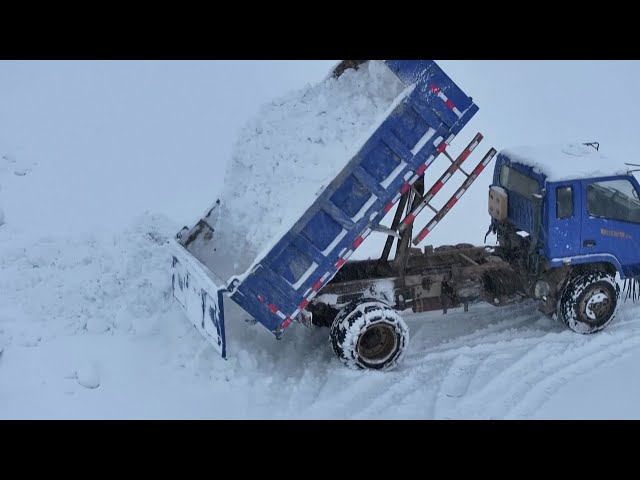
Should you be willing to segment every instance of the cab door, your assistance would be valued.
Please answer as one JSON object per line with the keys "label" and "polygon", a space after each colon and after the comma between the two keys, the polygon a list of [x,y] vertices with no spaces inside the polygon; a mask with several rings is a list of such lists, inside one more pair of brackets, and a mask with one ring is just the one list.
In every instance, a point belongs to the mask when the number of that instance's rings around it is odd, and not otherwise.
{"label": "cab door", "polygon": [[582,186],[580,182],[548,184],[547,190],[548,200],[547,204],[549,209],[547,213],[550,227],[549,243],[551,258],[563,258],[581,255],[582,201]]}
{"label": "cab door", "polygon": [[615,177],[595,180],[582,181],[583,199],[582,244],[581,249],[581,255],[600,254],[614,255],[622,265],[625,277],[640,275],[640,192],[637,181],[628,177]]}

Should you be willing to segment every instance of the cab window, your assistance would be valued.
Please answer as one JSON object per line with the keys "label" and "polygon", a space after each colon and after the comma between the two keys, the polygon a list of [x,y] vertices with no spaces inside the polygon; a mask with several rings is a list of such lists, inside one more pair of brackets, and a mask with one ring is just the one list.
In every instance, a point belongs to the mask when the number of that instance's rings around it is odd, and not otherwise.
{"label": "cab window", "polygon": [[619,179],[619,180],[608,181],[592,183],[587,188],[587,207],[589,215],[593,217],[605,219],[616,220],[625,222],[640,223],[640,198],[633,184],[628,180]]}
{"label": "cab window", "polygon": [[569,186],[563,186],[556,189],[556,215],[557,219],[567,219],[573,217],[574,213],[574,202],[573,187]]}

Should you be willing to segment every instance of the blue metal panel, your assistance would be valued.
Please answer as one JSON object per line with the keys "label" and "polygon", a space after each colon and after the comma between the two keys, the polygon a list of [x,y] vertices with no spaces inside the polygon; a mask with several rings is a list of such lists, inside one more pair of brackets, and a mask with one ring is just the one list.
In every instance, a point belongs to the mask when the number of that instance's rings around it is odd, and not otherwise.
{"label": "blue metal panel", "polygon": [[621,275],[622,280],[626,278],[624,274],[622,265],[616,256],[611,254],[599,254],[597,255],[592,255],[563,258],[550,258],[550,265],[553,267],[560,267],[566,264],[573,265],[571,266],[593,263],[610,263]]}
{"label": "blue metal panel", "polygon": [[385,179],[399,166],[402,159],[383,141],[381,141],[377,148],[372,149],[368,154],[364,156],[360,165],[365,170],[377,181],[381,182]]}
{"label": "blue metal panel", "polygon": [[357,166],[353,172],[353,176],[358,180],[361,185],[365,186],[371,193],[377,197],[381,197],[385,195],[385,191],[378,181],[365,170],[362,166]]}
{"label": "blue metal panel", "polygon": [[[393,118],[404,110],[401,104],[391,115],[388,120],[387,129],[380,129],[365,146],[357,156],[364,157],[367,155],[376,155],[382,146],[385,145],[398,157],[404,162],[410,162],[414,156],[409,148],[400,140],[398,135],[391,130]],[[391,164],[390,159],[385,156],[377,155],[381,162]]]}
{"label": "blue metal panel", "polygon": [[[580,181],[572,181],[568,182],[547,183],[545,202],[547,215],[547,221],[543,223],[543,231],[545,235],[543,240],[545,244],[545,255],[549,258],[562,258],[579,256],[581,252],[581,230],[583,210],[582,207],[582,187]],[[571,187],[573,195],[573,215],[568,218],[558,218],[557,209],[557,197],[558,189],[567,187]]]}
{"label": "blue metal panel", "polygon": [[[278,315],[268,309],[269,304],[277,306],[279,310],[288,315],[294,311],[297,305],[291,300],[297,297],[296,292],[282,281],[279,275],[268,267],[260,264],[252,275],[244,282],[240,286],[231,298],[261,323],[274,333],[284,321]],[[265,300],[261,301],[261,295]]]}
{"label": "blue metal panel", "polygon": [[313,260],[308,254],[296,247],[295,242],[290,242],[286,249],[283,249],[280,255],[275,258],[271,266],[274,271],[291,284],[295,284],[313,264]]}
{"label": "blue metal panel", "polygon": [[421,81],[423,78],[435,64],[434,60],[385,60],[387,65],[407,86]]}
{"label": "blue metal panel", "polygon": [[350,218],[355,217],[370,199],[372,195],[371,187],[362,183],[353,175],[349,175],[331,198],[331,201]]}
{"label": "blue metal panel", "polygon": [[322,251],[329,247],[336,237],[342,232],[343,228],[338,222],[323,210],[314,215],[307,225],[301,230],[301,235],[305,238],[319,250]]}

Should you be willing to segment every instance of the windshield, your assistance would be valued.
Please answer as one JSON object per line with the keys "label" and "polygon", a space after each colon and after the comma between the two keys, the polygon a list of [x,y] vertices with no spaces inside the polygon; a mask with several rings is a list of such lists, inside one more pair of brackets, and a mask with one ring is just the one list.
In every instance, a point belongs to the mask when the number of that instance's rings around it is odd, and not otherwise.
{"label": "windshield", "polygon": [[501,170],[500,175],[500,183],[502,187],[517,194],[522,196],[527,199],[532,200],[536,194],[540,194],[541,190],[538,181],[525,175],[506,165],[504,165]]}

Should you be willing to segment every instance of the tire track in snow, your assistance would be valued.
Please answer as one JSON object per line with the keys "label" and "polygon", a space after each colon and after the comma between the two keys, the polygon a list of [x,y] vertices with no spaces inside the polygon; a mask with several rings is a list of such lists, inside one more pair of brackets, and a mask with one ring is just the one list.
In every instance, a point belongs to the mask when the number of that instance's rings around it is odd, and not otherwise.
{"label": "tire track in snow", "polygon": [[[412,416],[406,414],[405,406],[408,398],[419,395],[423,404],[429,405],[425,398],[435,397],[435,390],[436,380],[439,374],[443,369],[442,365],[433,364],[414,369],[399,369],[396,374],[397,378],[393,380],[387,380],[385,390],[381,393],[352,418],[359,419],[382,417],[383,418],[433,418],[429,408],[425,408],[419,415],[416,411]],[[382,415],[381,412],[389,412]]]}
{"label": "tire track in snow", "polygon": [[504,414],[504,418],[510,419],[527,418],[532,416],[561,388],[570,380],[590,372],[595,368],[611,364],[615,362],[640,348],[640,328],[636,328],[632,337],[620,340],[620,334],[614,333],[606,340],[593,342],[584,348],[576,347],[576,351],[562,357],[558,357],[555,362],[546,369],[555,369],[552,373],[540,376],[531,386]]}
{"label": "tire track in snow", "polygon": [[525,418],[532,415],[563,385],[569,380],[589,371],[594,367],[613,357],[612,348],[619,352],[628,352],[640,347],[640,336],[637,328],[624,327],[615,332],[604,332],[595,336],[583,337],[571,332],[552,338],[543,337],[539,344],[520,356],[514,354],[512,364],[462,401],[457,406],[457,415],[466,418]]}
{"label": "tire track in snow", "polygon": [[[513,319],[497,322],[469,335],[455,336],[449,341],[424,350],[409,352],[402,366],[404,371],[417,373],[400,381],[362,412],[365,417],[379,408],[383,410],[397,403],[389,399],[412,396],[419,391],[427,396],[430,388],[412,385],[412,378],[420,379],[420,383],[433,382],[432,418],[519,418],[531,416],[567,381],[609,359],[615,359],[624,353],[612,354],[612,348],[619,352],[628,352],[640,346],[640,338],[624,339],[630,335],[638,337],[638,322],[628,321],[626,315],[621,315],[618,322],[613,324],[610,329],[595,337],[580,336],[536,312],[517,309],[518,316]],[[428,327],[421,327],[422,337]]]}
{"label": "tire track in snow", "polygon": [[531,374],[526,372],[535,372],[539,370],[544,370],[546,361],[550,355],[562,355],[568,348],[567,344],[561,343],[551,343],[543,341],[521,353],[516,349],[513,353],[510,362],[506,368],[500,371],[478,390],[462,400],[457,406],[457,415],[467,418],[501,418],[501,412],[507,409],[510,405],[518,400],[517,394],[523,390],[526,392],[534,379]]}
{"label": "tire track in snow", "polygon": [[[533,313],[529,310],[525,310],[522,314],[513,319],[501,321],[499,316],[493,316],[495,322],[470,334],[453,335],[438,344],[426,349],[418,351],[409,351],[404,364],[411,363],[413,359],[419,362],[422,357],[441,352],[449,352],[468,347],[491,342],[498,342],[518,338],[539,338],[548,334],[565,330],[564,326],[557,325],[537,312]],[[549,330],[544,330],[540,328],[534,328],[536,323],[549,320],[550,324]],[[513,315],[523,311],[522,310],[501,312],[502,315]],[[421,327],[420,334],[424,331],[425,327]],[[472,324],[473,319],[468,320],[468,324]]]}

